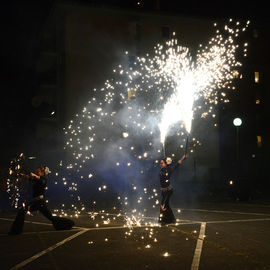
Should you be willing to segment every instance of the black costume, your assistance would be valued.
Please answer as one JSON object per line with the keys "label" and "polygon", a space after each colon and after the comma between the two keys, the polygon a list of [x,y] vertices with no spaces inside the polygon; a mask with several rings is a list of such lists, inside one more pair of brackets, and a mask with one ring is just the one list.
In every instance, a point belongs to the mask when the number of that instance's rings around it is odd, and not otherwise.
{"label": "black costume", "polygon": [[39,211],[48,219],[53,223],[53,225],[57,230],[62,229],[71,229],[74,224],[74,222],[68,219],[56,217],[53,217],[51,212],[48,208],[45,200],[44,197],[47,181],[45,177],[41,175],[39,179],[33,178],[28,179],[33,182],[33,199],[24,206],[19,209],[16,217],[13,223],[10,231],[9,234],[18,234],[22,233],[24,224],[25,215],[27,211],[33,212],[38,210]]}
{"label": "black costume", "polygon": [[46,178],[42,176],[41,175],[39,179],[32,178],[28,179],[33,182],[33,199],[29,202],[27,203],[19,209],[16,217],[12,225],[10,232],[10,234],[18,234],[22,233],[23,228],[24,224],[25,215],[27,211],[33,212],[38,210],[47,218],[51,221],[53,221],[53,217],[50,210],[47,207],[47,206],[46,202],[44,198],[44,194],[47,182]]}
{"label": "black costume", "polygon": [[160,210],[159,223],[164,224],[166,224],[175,223],[176,221],[175,217],[169,204],[170,197],[171,197],[173,193],[173,189],[170,183],[170,178],[173,171],[181,164],[177,163],[174,163],[176,164],[171,164],[164,168],[161,168],[159,176],[160,176],[160,182],[162,194],[161,206],[164,206],[165,211],[160,208]]}

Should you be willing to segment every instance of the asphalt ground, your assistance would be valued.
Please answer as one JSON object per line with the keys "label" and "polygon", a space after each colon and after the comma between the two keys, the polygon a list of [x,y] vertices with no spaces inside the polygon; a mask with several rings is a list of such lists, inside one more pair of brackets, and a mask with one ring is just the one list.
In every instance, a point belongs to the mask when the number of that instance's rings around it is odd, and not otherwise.
{"label": "asphalt ground", "polygon": [[157,220],[154,211],[151,216],[141,220],[141,226],[124,227],[125,219],[113,211],[93,212],[74,218],[76,225],[71,231],[55,231],[51,224],[41,215],[35,212],[33,216],[27,216],[23,234],[12,236],[7,235],[16,213],[0,213],[0,269],[135,269],[151,269],[155,270],[162,269],[237,269],[270,269],[270,205],[230,204],[206,204],[191,208],[174,208],[175,215],[179,222],[175,225],[161,226],[154,225]]}

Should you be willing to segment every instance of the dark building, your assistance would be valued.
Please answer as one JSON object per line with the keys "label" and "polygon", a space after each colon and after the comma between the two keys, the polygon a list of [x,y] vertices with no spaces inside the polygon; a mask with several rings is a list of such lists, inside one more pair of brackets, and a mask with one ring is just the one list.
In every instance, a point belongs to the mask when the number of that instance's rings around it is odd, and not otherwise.
{"label": "dark building", "polygon": [[[37,76],[41,80],[34,100],[42,100],[53,110],[37,125],[37,136],[48,140],[49,136],[56,137],[52,131],[57,126],[64,126],[80,110],[95,93],[93,89],[102,87],[107,79],[111,77],[113,68],[123,62],[130,61],[136,57],[149,53],[158,42],[164,42],[172,37],[174,31],[182,45],[195,49],[199,40],[205,43],[213,31],[211,27],[213,20],[174,15],[157,10],[146,10],[146,11],[90,5],[86,4],[76,5],[69,3],[61,3],[56,5],[44,30],[41,41],[42,47],[38,64]],[[208,127],[209,135],[205,140],[208,149],[202,148],[196,155],[196,172],[198,180],[212,177],[218,178],[219,165],[218,130]],[[189,166],[194,170],[195,162],[191,161]],[[129,57],[125,56],[125,51],[129,51]],[[209,150],[212,155],[206,155]]]}
{"label": "dark building", "polygon": [[[236,75],[237,86],[237,90],[230,95],[231,103],[220,107],[220,136],[221,140],[220,149],[221,154],[222,174],[226,183],[236,183],[238,190],[245,190],[244,194],[240,195],[243,197],[258,197],[269,185],[267,170],[267,154],[269,151],[269,131],[267,124],[269,117],[269,110],[267,109],[269,101],[269,95],[268,91],[269,83],[269,79],[267,75],[269,71],[268,63],[269,57],[269,52],[267,49],[269,46],[268,23],[258,20],[252,23],[248,32],[246,39],[248,43],[248,55],[244,61],[240,73]],[[242,118],[242,125],[236,128],[233,124],[233,119],[237,117]]]}

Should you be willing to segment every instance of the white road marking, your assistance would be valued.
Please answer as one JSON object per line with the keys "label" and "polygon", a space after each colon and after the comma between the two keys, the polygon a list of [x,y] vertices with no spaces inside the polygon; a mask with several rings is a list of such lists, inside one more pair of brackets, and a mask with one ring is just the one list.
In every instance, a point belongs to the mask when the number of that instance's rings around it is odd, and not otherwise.
{"label": "white road marking", "polygon": [[201,224],[200,233],[197,242],[195,250],[191,267],[191,270],[198,270],[199,268],[200,259],[202,250],[203,242],[205,234],[206,224],[206,222],[202,222]]}
{"label": "white road marking", "polygon": [[[104,229],[113,229],[128,228],[128,226],[120,226],[102,227],[96,227],[88,228],[90,227],[73,226],[73,229],[86,229],[93,230]],[[181,221],[183,222],[178,224],[180,225],[184,225],[195,224],[199,223],[199,225],[202,221],[183,220],[182,220]],[[52,224],[51,223],[39,222],[29,221],[25,221],[25,223],[35,224],[40,225],[47,225],[52,226]],[[132,227],[132,228],[149,227],[158,227],[161,225],[155,225],[147,224],[149,225],[133,226]],[[0,217],[0,220],[9,221],[13,222],[14,220],[15,219],[3,218]],[[172,224],[175,225],[177,224]],[[64,231],[66,231],[65,229]]]}
{"label": "white road marking", "polygon": [[207,221],[208,224],[212,224],[225,223],[230,223],[245,222],[251,222],[266,221],[270,221],[270,218],[265,218],[267,219],[249,219],[233,220],[227,220],[223,221],[225,220],[221,221],[223,220],[219,221]]}
{"label": "white road marking", "polygon": [[270,214],[264,213],[248,212],[229,211],[221,210],[214,210],[198,209],[182,209],[180,210],[187,211],[194,211],[201,212],[218,213],[233,214],[250,215],[266,216],[270,216]]}
{"label": "white road marking", "polygon": [[[41,225],[48,225],[52,226],[52,224],[50,223],[39,222],[29,221],[24,221],[24,223],[29,223]],[[0,220],[8,221],[12,221],[13,223],[14,219],[4,218],[0,218]]]}
{"label": "white road marking", "polygon": [[78,229],[74,228],[76,229],[64,230],[58,230],[42,231],[27,232],[23,232],[23,235],[38,234],[54,233],[58,233],[69,232],[76,232],[81,230],[82,229]]}
{"label": "white road marking", "polygon": [[[47,253],[71,240],[88,231],[108,230],[115,229],[128,229],[128,226],[113,226],[109,227],[94,227],[90,228],[82,227],[72,227],[75,228],[70,231],[75,231],[74,229],[79,229],[80,231],[69,237],[42,251],[20,263],[11,268],[10,270],[19,269],[29,263],[33,261]],[[181,220],[181,223],[175,224],[170,225],[192,225],[200,223],[201,225],[199,237],[197,241],[196,247],[191,268],[193,270],[199,270],[199,265],[205,233],[206,226],[206,222],[198,221],[186,220]],[[270,221],[270,218],[264,218],[266,219],[260,218],[262,219],[251,219],[225,220],[211,221],[207,221],[207,223],[213,224],[220,223],[220,224],[224,223],[249,222]],[[38,222],[30,221],[24,221],[27,223],[31,223],[41,225],[47,225],[52,226],[51,223]],[[151,227],[150,225],[144,225],[140,226],[132,226],[132,228],[140,228]],[[212,212],[235,213],[241,213],[239,212],[221,211],[217,211],[213,210]],[[8,221],[12,221],[15,219],[3,218],[0,217],[0,220]],[[245,214],[252,214],[265,215],[259,213],[242,213]],[[199,211],[203,211],[208,212],[208,210],[199,209]],[[152,227],[159,227],[161,226],[157,225]],[[68,232],[64,230],[58,232]],[[197,208],[192,210],[198,210]],[[41,233],[39,232],[33,232],[36,233]],[[50,231],[53,232],[55,231]]]}
{"label": "white road marking", "polygon": [[82,230],[71,236],[61,241],[46,249],[27,259],[18,264],[11,268],[10,269],[10,270],[14,270],[19,269],[23,267],[33,261],[47,253],[60,246],[71,240],[88,231],[88,230],[84,229],[86,230]]}
{"label": "white road marking", "polygon": [[[224,220],[220,220],[206,221],[207,223],[214,224],[218,223],[222,224],[223,223],[252,222],[266,221],[270,221],[270,218],[260,218],[256,219],[240,219]],[[122,229],[129,228],[126,226],[120,226],[100,227],[88,227],[74,226],[73,229],[78,230],[85,230],[83,229],[92,230],[97,230]],[[187,225],[200,224],[204,221],[190,220],[185,220],[181,219],[181,222],[174,224],[169,224],[169,226],[171,225],[176,226],[183,225]],[[52,226],[52,224],[51,223],[39,222],[29,221],[25,221],[25,223],[30,223],[40,225],[47,225]],[[159,225],[154,225],[148,224],[150,225],[132,226],[132,228],[136,228],[155,227],[159,227]],[[0,220],[8,221],[12,221],[15,219],[1,218],[0,216]],[[62,230],[58,232],[65,232],[68,230]],[[26,234],[31,232],[27,232],[23,234]],[[43,231],[39,232],[40,233]],[[53,232],[55,231],[50,231]],[[35,233],[37,232],[32,232]]]}

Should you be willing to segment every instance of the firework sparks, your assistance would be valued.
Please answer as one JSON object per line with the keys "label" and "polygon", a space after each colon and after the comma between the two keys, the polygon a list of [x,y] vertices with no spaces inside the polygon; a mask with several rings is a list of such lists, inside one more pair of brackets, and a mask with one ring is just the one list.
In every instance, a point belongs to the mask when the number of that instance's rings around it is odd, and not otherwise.
{"label": "firework sparks", "polygon": [[[128,198],[122,193],[118,200],[120,207],[136,210],[126,215],[125,224],[130,229],[134,226],[141,226],[144,216],[138,209],[142,209],[146,203],[150,203],[150,208],[154,208],[159,204],[157,191],[138,184],[138,179],[144,178],[147,173],[147,167],[140,165],[149,161],[153,167],[153,159],[157,165],[162,151],[162,146],[168,133],[172,131],[176,135],[182,138],[191,133],[192,121],[196,114],[203,118],[210,116],[215,119],[214,107],[219,101],[228,102],[225,89],[234,89],[233,82],[234,77],[239,75],[241,64],[236,58],[236,53],[240,47],[236,43],[236,39],[241,32],[245,31],[249,23],[242,27],[237,22],[231,21],[220,30],[216,28],[215,36],[204,46],[200,45],[195,57],[188,48],[179,45],[179,41],[175,38],[164,44],[158,44],[154,49],[153,54],[138,58],[129,66],[120,65],[114,69],[113,78],[106,81],[103,87],[99,89],[93,89],[95,94],[82,110],[74,117],[64,129],[66,137],[65,149],[67,153],[67,162],[60,161],[58,171],[55,175],[58,179],[55,183],[62,184],[72,195],[76,202],[72,206],[76,217],[86,208],[86,204],[80,196],[80,183],[88,181],[97,184],[95,190],[99,195],[110,191],[112,187],[111,183],[98,182],[101,170],[108,169],[111,178],[117,179],[117,186],[120,182],[130,187],[132,194],[137,194],[132,198]],[[193,148],[202,143],[197,139],[189,138]],[[112,221],[107,219],[95,224],[98,228],[102,224],[107,225]],[[98,201],[91,200],[90,207],[97,207]],[[9,172],[11,178],[17,169],[13,166]],[[244,56],[246,56],[248,44],[244,43],[243,48]],[[184,138],[178,150],[183,151],[185,140]],[[57,214],[66,215],[65,210],[56,210]],[[171,153],[171,157],[176,157],[178,153]],[[177,130],[171,128],[177,125]]]}
{"label": "firework sparks", "polygon": [[[162,80],[169,82],[165,90],[172,93],[165,103],[161,112],[161,119],[159,125],[161,141],[164,145],[166,135],[170,127],[177,122],[182,122],[188,134],[191,130],[194,106],[194,102],[201,97],[202,97],[210,103],[217,103],[218,97],[218,90],[226,88],[233,89],[232,80],[237,69],[242,64],[236,58],[236,52],[239,46],[235,44],[235,40],[238,36],[240,31],[245,31],[249,23],[248,21],[245,27],[240,30],[238,21],[236,23],[237,29],[232,29],[233,25],[229,26],[225,24],[223,36],[218,29],[216,32],[216,36],[210,39],[208,44],[204,48],[200,45],[201,48],[197,51],[196,57],[192,58],[191,54],[188,48],[184,47],[178,45],[177,39],[173,39],[166,43],[166,47],[158,45],[156,49],[156,56],[152,59],[140,59],[141,62],[147,65],[144,70],[150,73],[149,76],[153,76],[156,78],[162,77]],[[160,98],[163,100],[167,94],[163,94]],[[244,48],[244,55],[246,55],[246,48]],[[248,46],[246,42],[244,47]],[[229,21],[232,25],[232,20]],[[224,96],[226,94],[220,93]]]}
{"label": "firework sparks", "polygon": [[[119,66],[119,74],[126,76],[120,80],[115,81],[115,85],[108,81],[104,84],[107,86],[107,94],[102,88],[102,92],[104,100],[95,97],[89,102],[90,106],[83,108],[81,116],[76,115],[76,121],[71,120],[69,125],[64,131],[69,137],[65,148],[70,148],[73,153],[74,162],[68,165],[66,169],[75,169],[80,170],[82,164],[96,157],[97,151],[96,147],[100,140],[97,129],[102,126],[101,122],[108,127],[110,126],[123,127],[122,137],[126,139],[130,138],[130,132],[125,131],[131,128],[130,123],[136,127],[141,136],[146,134],[155,135],[156,127],[152,127],[142,121],[155,117],[160,119],[158,126],[160,130],[161,142],[164,143],[166,135],[170,126],[177,122],[182,121],[187,132],[190,133],[194,102],[198,97],[203,95],[206,99],[210,97],[212,90],[231,79],[230,74],[231,69],[237,66],[234,56],[235,46],[226,48],[225,44],[233,39],[224,40],[221,45],[222,37],[218,36],[215,42],[211,41],[213,44],[220,43],[219,46],[214,45],[207,51],[203,50],[198,53],[196,64],[192,59],[188,49],[177,45],[176,39],[167,43],[168,48],[162,53],[164,48],[160,44],[156,49],[156,55],[152,58],[138,58],[137,70],[130,69],[125,71],[122,66]],[[138,92],[151,92],[153,101],[152,104],[135,104],[129,105],[124,91],[131,88]],[[127,107],[126,113],[127,117],[119,122],[119,114],[109,109],[104,110],[103,108],[114,101],[115,93],[110,91],[124,84],[118,96],[120,104]],[[133,150],[136,159],[148,158],[148,153],[138,154]],[[112,138],[103,136],[102,142],[110,142]],[[156,147],[155,143],[149,141],[148,146]],[[150,78],[154,78],[155,84],[150,84]],[[121,162],[115,161],[116,166],[120,166]],[[167,99],[163,98],[170,93],[172,94]],[[159,104],[159,100],[165,100],[165,103]],[[82,140],[82,138],[88,138],[88,143]],[[119,144],[118,149],[122,150],[123,146]],[[128,166],[131,166],[132,162],[127,162]],[[129,148],[135,150],[134,145]],[[226,63],[231,61],[230,66]],[[86,127],[86,122],[90,122]],[[159,148],[156,152],[160,153]]]}

